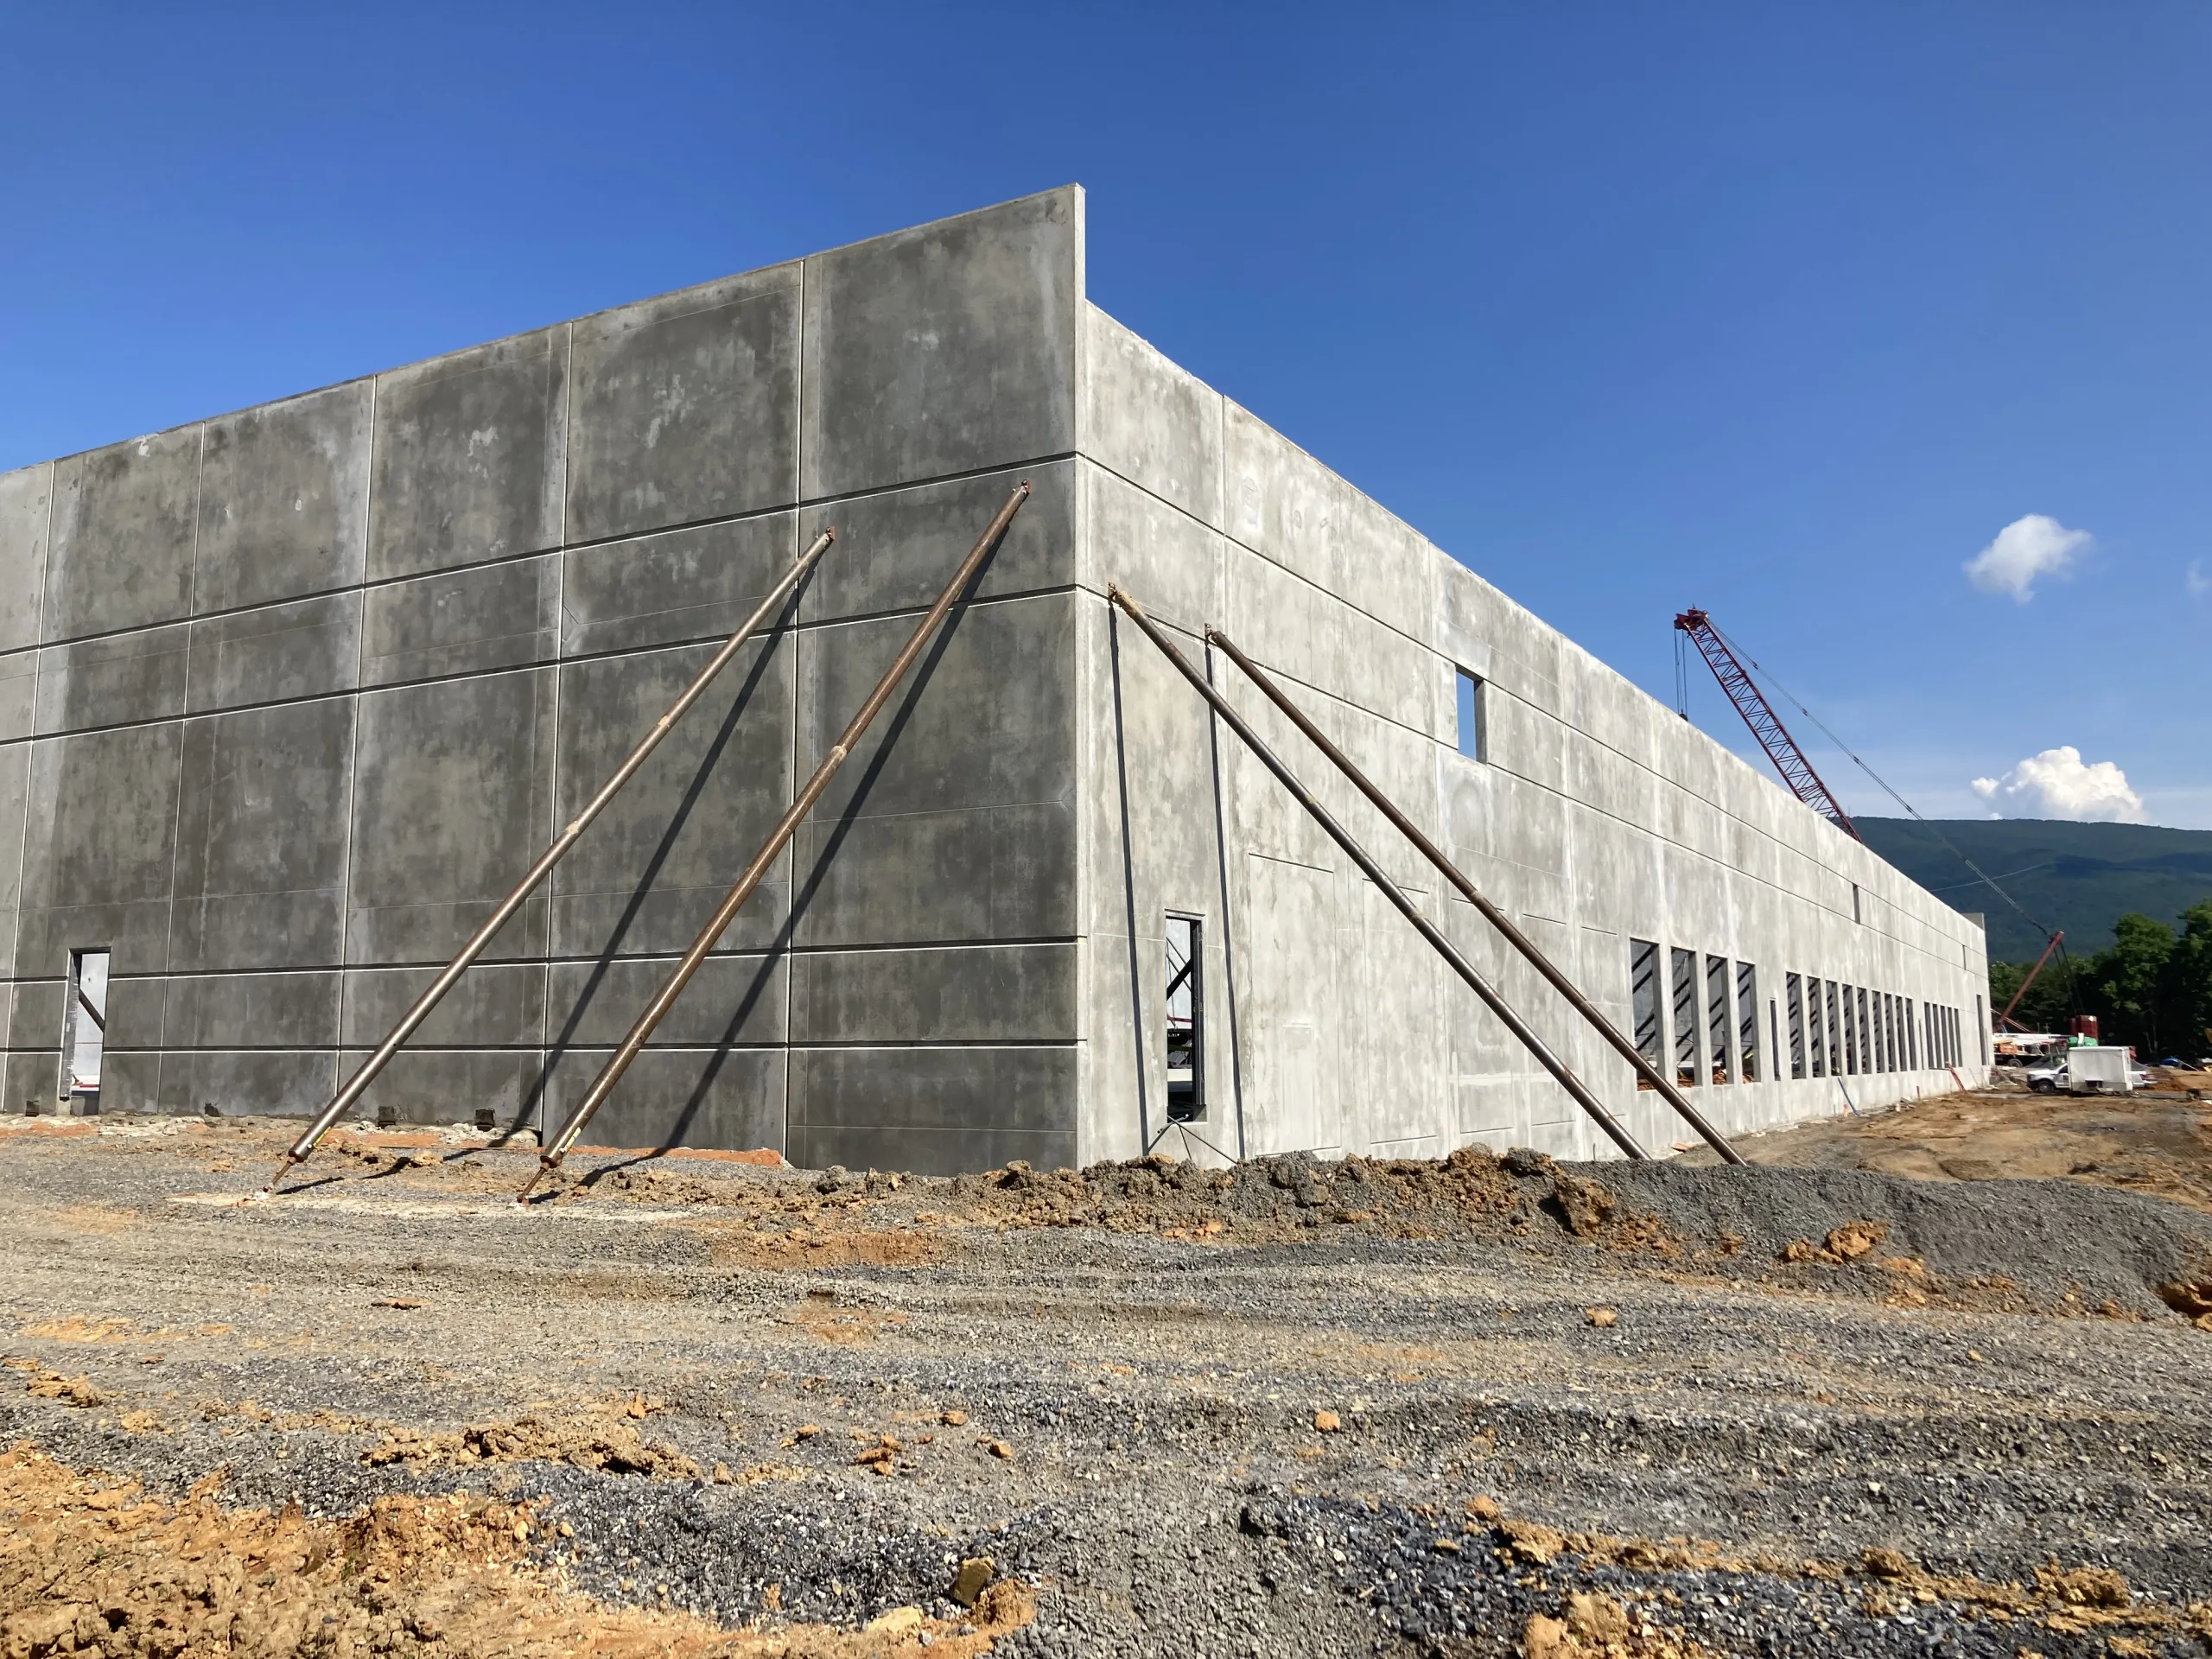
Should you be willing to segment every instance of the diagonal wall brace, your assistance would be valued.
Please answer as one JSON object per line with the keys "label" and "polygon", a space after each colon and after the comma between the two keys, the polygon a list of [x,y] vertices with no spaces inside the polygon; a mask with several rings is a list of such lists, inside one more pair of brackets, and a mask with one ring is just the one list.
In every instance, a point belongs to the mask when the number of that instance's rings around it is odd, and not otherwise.
{"label": "diagonal wall brace", "polygon": [[1422,915],[1407,895],[1312,793],[1147,615],[1141,606],[1117,586],[1111,586],[1108,595],[1199,693],[1220,717],[1489,1008],[1627,1157],[1641,1160],[1649,1156],[1634,1137],[1436,926]]}

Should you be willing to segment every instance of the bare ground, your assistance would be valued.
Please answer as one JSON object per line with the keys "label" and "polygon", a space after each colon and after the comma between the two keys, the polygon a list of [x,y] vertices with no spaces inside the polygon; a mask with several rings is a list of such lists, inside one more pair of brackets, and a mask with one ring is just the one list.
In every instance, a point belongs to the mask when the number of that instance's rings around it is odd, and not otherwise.
{"label": "bare ground", "polygon": [[114,1119],[0,1133],[0,1654],[428,1653],[1618,1654],[2201,1654],[2212,1630],[2212,1478],[2202,1452],[2211,1424],[2212,1220],[2118,1180],[1911,1179],[1864,1167],[1559,1166],[1532,1154],[1401,1165],[1274,1159],[1221,1173],[1166,1162],[944,1180],[771,1169],[709,1158],[590,1158],[527,1211],[509,1203],[531,1159],[454,1136],[410,1147],[357,1135],[270,1203],[246,1205],[293,1125]]}

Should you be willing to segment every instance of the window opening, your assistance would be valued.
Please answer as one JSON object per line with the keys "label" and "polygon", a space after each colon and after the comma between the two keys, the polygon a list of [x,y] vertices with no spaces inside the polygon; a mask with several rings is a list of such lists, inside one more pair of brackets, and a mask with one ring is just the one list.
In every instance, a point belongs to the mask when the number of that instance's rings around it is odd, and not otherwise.
{"label": "window opening", "polygon": [[1485,682],[1462,667],[1457,671],[1457,738],[1459,753],[1478,761],[1488,761],[1487,747]]}
{"label": "window opening", "polygon": [[1731,1053],[1733,1047],[1732,1034],[1730,964],[1726,957],[1707,957],[1706,964],[1707,1012],[1712,1081],[1718,1086],[1732,1081]]}
{"label": "window opening", "polygon": [[1826,1027],[1822,1007],[1821,982],[1816,976],[1808,976],[1807,981],[1810,1076],[1815,1079],[1829,1075],[1827,1062]]}
{"label": "window opening", "polygon": [[1793,1080],[1802,1080],[1808,1076],[1805,1028],[1802,978],[1799,974],[1792,972],[1785,975],[1785,996],[1789,1014],[1789,1075]]}
{"label": "window opening", "polygon": [[66,1066],[60,1097],[80,1109],[97,1110],[101,1079],[111,952],[106,947],[72,950],[63,1041]]}
{"label": "window opening", "polygon": [[1205,1116],[1204,1062],[1203,932],[1199,919],[1170,913],[1166,921],[1166,1114],[1170,1122],[1201,1122]]}
{"label": "window opening", "polygon": [[1908,997],[1902,1001],[1902,1024],[1904,1034],[1906,1070],[1910,1071],[1916,1071],[1922,1069],[1919,1063],[1920,1052],[1915,1020],[1915,1011],[1913,1001]]}
{"label": "window opening", "polygon": [[1977,995],[1975,1001],[1975,1010],[1980,1063],[1986,1065],[1989,1062],[1989,1031],[1981,996]]}
{"label": "window opening", "polygon": [[1872,1052],[1872,1029],[1870,1022],[1869,1006],[1869,994],[1865,988],[1857,988],[1857,1004],[1859,1070],[1862,1075],[1873,1072]]}
{"label": "window opening", "polygon": [[1903,1071],[1902,1048],[1899,1029],[1899,1001],[1895,994],[1884,994],[1885,1017],[1884,1028],[1888,1046],[1888,1070],[1892,1072]]}
{"label": "window opening", "polygon": [[1839,987],[1836,982],[1827,981],[1825,985],[1826,1029],[1828,1075],[1839,1077],[1845,1074],[1842,1029],[1840,1013]]}
{"label": "window opening", "polygon": [[1853,883],[1852,887],[1853,916],[1855,923],[1863,923],[1863,912],[1861,889],[1858,884]]}
{"label": "window opening", "polygon": [[1840,1075],[1858,1076],[1862,1071],[1859,1042],[1859,1030],[1857,1014],[1854,1008],[1853,988],[1847,984],[1840,987],[1842,1018],[1843,1065]]}
{"label": "window opening", "polygon": [[[1631,1002],[1637,1050],[1656,1071],[1664,1065],[1662,995],[1660,982],[1659,947],[1655,942],[1630,939]],[[1636,1086],[1640,1090],[1650,1090],[1653,1084],[1639,1073]]]}
{"label": "window opening", "polygon": [[1757,977],[1754,965],[1738,961],[1736,966],[1736,987],[1738,1010],[1738,1080],[1748,1083],[1758,1081],[1761,1074]]}
{"label": "window opening", "polygon": [[1680,1087],[1694,1086],[1700,1082],[1700,1060],[1696,952],[1675,947],[1671,951],[1673,1031],[1675,1034],[1676,1082]]}

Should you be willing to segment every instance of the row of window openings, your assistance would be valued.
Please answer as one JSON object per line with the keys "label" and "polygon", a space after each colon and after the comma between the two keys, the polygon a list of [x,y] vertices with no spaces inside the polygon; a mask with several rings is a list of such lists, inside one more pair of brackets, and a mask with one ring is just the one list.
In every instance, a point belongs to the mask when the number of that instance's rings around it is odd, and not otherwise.
{"label": "row of window openings", "polygon": [[1916,1009],[1912,999],[1792,973],[1786,976],[1785,997],[1789,1011],[1791,1077],[1799,1078],[1943,1068],[1964,1062],[1962,1011],[1945,1005],[1923,1003]]}
{"label": "row of window openings", "polygon": [[[1638,1050],[1656,1069],[1666,1065],[1667,1030],[1673,1031],[1673,1067],[1678,1086],[1760,1081],[1764,1065],[1756,965],[1706,955],[1680,947],[1667,951],[1663,983],[1661,946],[1651,941],[1630,940],[1631,1000]],[[1964,1058],[1961,1011],[1891,995],[1791,973],[1784,976],[1789,1027],[1789,1075],[1792,1079],[1916,1070],[1957,1065]],[[1769,1037],[1779,1047],[1779,1011],[1769,1002]]]}

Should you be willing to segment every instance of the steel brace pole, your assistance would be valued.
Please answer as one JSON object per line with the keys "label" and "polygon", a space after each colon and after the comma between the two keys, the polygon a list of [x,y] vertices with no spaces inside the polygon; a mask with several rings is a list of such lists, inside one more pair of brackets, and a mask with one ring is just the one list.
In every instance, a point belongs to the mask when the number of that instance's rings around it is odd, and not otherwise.
{"label": "steel brace pole", "polygon": [[1638,1160],[1649,1156],[1630,1134],[1432,922],[1421,915],[1414,903],[1299,779],[1211,683],[1196,669],[1133,598],[1117,586],[1110,586],[1109,594],[1325,832],[1378,888],[1624,1154]]}
{"label": "steel brace pole", "polygon": [[1727,1162],[1741,1165],[1745,1160],[1692,1104],[1678,1086],[1635,1046],[1634,1043],[1472,882],[1262,671],[1218,628],[1207,628],[1206,640],[1219,648],[1481,914],[1667,1102],[1679,1116]]}
{"label": "steel brace pole", "polygon": [[1027,480],[1016,486],[776,826],[767,840],[683,957],[668,982],[645,1009],[555,1139],[542,1150],[538,1168],[518,1196],[518,1204],[526,1204],[537,1183],[557,1167],[703,963],[828,785],[921,653],[1032,493]]}
{"label": "steel brace pole", "polygon": [[263,1192],[267,1197],[290,1170],[305,1160],[334,1123],[353,1106],[529,897],[739,652],[749,638],[787,604],[792,594],[835,540],[835,530],[826,527],[739,626],[601,788],[537,859],[524,878],[402,1017],[393,1029],[291,1147]]}

